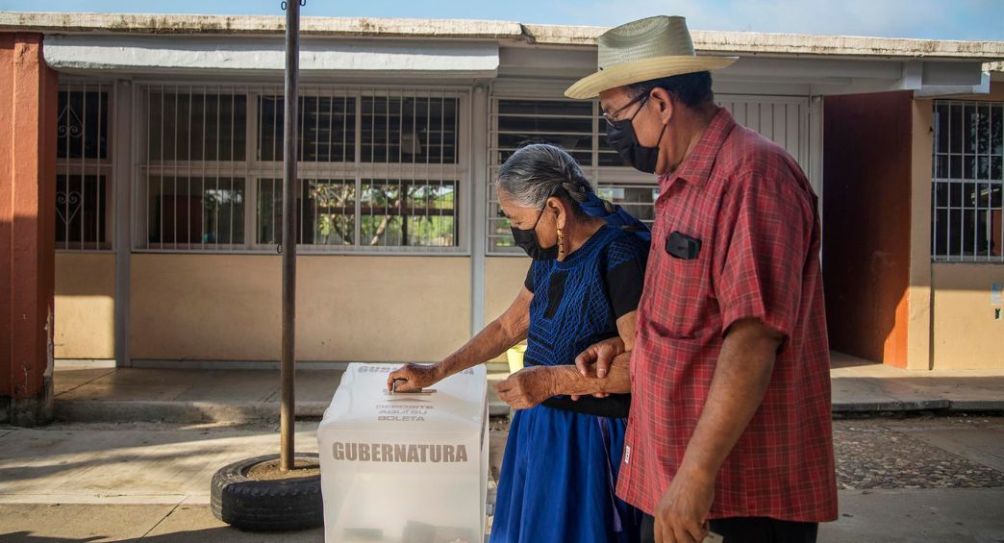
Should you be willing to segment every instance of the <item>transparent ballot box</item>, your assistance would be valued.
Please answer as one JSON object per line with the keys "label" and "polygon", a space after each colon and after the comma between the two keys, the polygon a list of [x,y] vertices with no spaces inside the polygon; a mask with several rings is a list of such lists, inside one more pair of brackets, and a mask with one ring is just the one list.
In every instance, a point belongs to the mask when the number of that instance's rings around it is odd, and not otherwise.
{"label": "transparent ballot box", "polygon": [[488,466],[488,420],[485,367],[478,366],[448,378],[419,393],[389,393],[386,387],[387,376],[396,367],[380,365],[350,364],[318,428],[325,534],[326,543],[384,542],[405,543],[482,543],[484,537]]}

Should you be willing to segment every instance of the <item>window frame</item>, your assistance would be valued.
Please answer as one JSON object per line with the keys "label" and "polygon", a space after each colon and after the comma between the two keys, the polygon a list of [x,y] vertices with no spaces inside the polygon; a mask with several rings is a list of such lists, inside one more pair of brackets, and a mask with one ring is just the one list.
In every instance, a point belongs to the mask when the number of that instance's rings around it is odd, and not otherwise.
{"label": "window frame", "polygon": [[[932,101],[931,186],[931,231],[930,254],[932,263],[947,264],[959,263],[994,264],[1004,264],[1004,248],[998,247],[999,255],[977,253],[978,227],[979,212],[984,212],[989,218],[986,225],[987,242],[992,242],[995,233],[1004,241],[1004,193],[1000,207],[993,205],[993,190],[1004,192],[1004,155],[995,155],[992,147],[993,135],[992,112],[997,111],[1001,120],[1001,139],[1004,140],[1004,101],[943,99]],[[991,115],[987,132],[987,153],[979,153],[979,135],[977,131],[973,152],[966,152],[966,141],[960,143],[958,152],[952,151],[951,115],[953,106],[961,106],[963,119],[960,123],[960,131],[964,132],[965,107],[985,108]],[[970,184],[978,190],[985,186],[990,190],[988,207],[981,207],[978,200],[974,206],[967,206],[962,202],[952,206],[952,188],[961,185],[960,198],[965,199],[965,187]],[[958,254],[952,254],[953,224],[965,224],[965,214],[970,210],[976,219],[973,229],[973,247],[969,254],[963,246],[965,239],[965,231],[959,232]],[[988,176],[984,179],[968,175],[963,171],[959,177],[953,176],[951,165],[952,158],[958,157],[961,170],[965,170],[965,159],[971,155],[974,159],[974,168],[978,167],[979,159],[985,157],[988,164]],[[938,109],[943,104],[948,110],[947,152],[940,152],[939,143],[942,129]],[[943,254],[938,252],[939,211],[945,211],[950,220],[945,231],[945,246]],[[938,168],[940,156],[949,162],[945,167],[946,176],[939,176]],[[999,160],[1000,178],[993,178],[993,160]],[[938,192],[943,185],[948,201],[941,205]],[[998,216],[997,220],[1001,223],[999,232],[992,231],[995,211]],[[952,221],[953,212],[962,214],[962,221]]]}
{"label": "window frame", "polygon": [[[65,175],[67,179],[83,176],[95,176],[95,180],[104,178],[104,198],[100,198],[98,209],[105,234],[105,242],[82,240],[78,242],[66,240],[62,241],[53,240],[56,252],[79,253],[113,253],[115,249],[115,188],[116,172],[114,156],[115,144],[113,127],[115,123],[116,113],[116,86],[113,80],[103,78],[67,76],[59,78],[58,93],[66,92],[70,93],[82,91],[86,94],[93,92],[106,94],[105,121],[102,125],[99,121],[98,134],[105,137],[105,158],[90,158],[83,156],[76,158],[66,157],[60,158],[57,149],[55,176],[52,181],[55,188],[58,189],[57,177]],[[57,111],[57,127],[56,142],[57,148],[63,144],[64,139],[58,135],[59,120],[63,112]],[[86,188],[83,189],[81,199],[86,199]],[[82,188],[89,184],[82,181]],[[56,223],[54,230],[59,229]],[[58,190],[55,196],[59,198]],[[101,103],[100,96],[97,103]]]}
{"label": "window frame", "polygon": [[[202,81],[183,83],[151,80],[136,83],[137,118],[141,120],[137,148],[133,219],[135,231],[132,251],[146,253],[249,254],[278,254],[278,245],[258,242],[258,190],[262,179],[283,179],[282,161],[258,160],[259,98],[284,94],[280,84],[256,83],[239,84]],[[473,192],[470,158],[471,89],[467,87],[441,86],[408,87],[403,85],[356,86],[307,84],[300,87],[299,97],[352,97],[355,105],[355,126],[352,162],[298,161],[298,180],[335,179],[356,180],[355,245],[297,244],[297,252],[305,254],[414,256],[470,256],[470,199]],[[199,177],[205,171],[212,175],[244,178],[244,242],[239,244],[190,247],[155,247],[147,241],[146,217],[141,207],[146,197],[146,181],[150,176],[189,172]],[[148,101],[151,90],[187,92],[191,88],[226,94],[231,92],[246,95],[245,149],[244,160],[224,163],[193,161],[186,165],[151,164],[147,159]],[[397,179],[415,181],[452,181],[456,183],[455,214],[457,237],[455,246],[372,246],[360,244],[361,202],[358,190],[365,179]],[[362,161],[362,102],[364,97],[440,98],[457,100],[456,133],[456,164],[371,163]]]}

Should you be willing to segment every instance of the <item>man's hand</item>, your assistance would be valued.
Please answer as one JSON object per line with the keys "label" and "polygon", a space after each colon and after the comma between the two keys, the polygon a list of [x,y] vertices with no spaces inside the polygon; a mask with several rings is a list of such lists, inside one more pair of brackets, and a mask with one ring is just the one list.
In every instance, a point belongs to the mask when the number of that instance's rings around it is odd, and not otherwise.
{"label": "man's hand", "polygon": [[389,374],[387,381],[387,391],[394,391],[394,381],[400,381],[397,386],[396,390],[400,392],[409,392],[418,391],[439,381],[443,378],[440,365],[436,364],[430,365],[409,363]]}
{"label": "man's hand", "polygon": [[514,409],[529,409],[549,398],[556,395],[555,391],[557,387],[555,375],[547,367],[539,366],[523,368],[495,386],[500,398]]}
{"label": "man's hand", "polygon": [[701,543],[708,534],[707,518],[714,499],[714,477],[687,470],[681,468],[657,505],[654,517],[654,534],[656,543]]}
{"label": "man's hand", "polygon": [[[625,346],[623,340],[619,337],[614,337],[594,344],[578,355],[575,360],[576,367],[583,376],[590,377],[604,378],[608,375],[610,367],[616,357],[625,352]],[[594,397],[603,398],[609,396],[609,394],[597,393]],[[580,396],[572,395],[572,400],[578,400]]]}
{"label": "man's hand", "polygon": [[575,360],[575,364],[583,376],[589,376],[594,371],[597,378],[606,378],[613,360],[619,355],[625,352],[624,340],[617,336],[596,343],[589,347],[577,356]]}

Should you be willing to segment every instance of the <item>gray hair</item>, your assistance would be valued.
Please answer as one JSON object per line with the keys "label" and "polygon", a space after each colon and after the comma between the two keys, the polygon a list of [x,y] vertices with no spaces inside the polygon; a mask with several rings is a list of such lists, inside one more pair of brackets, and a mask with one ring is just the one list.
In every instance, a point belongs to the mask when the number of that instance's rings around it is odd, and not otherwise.
{"label": "gray hair", "polygon": [[553,196],[564,197],[571,202],[576,213],[583,213],[580,206],[594,190],[578,165],[570,154],[558,147],[550,144],[537,143],[527,145],[519,149],[504,162],[495,181],[497,190],[504,192],[520,204],[527,207],[542,208],[549,197]]}

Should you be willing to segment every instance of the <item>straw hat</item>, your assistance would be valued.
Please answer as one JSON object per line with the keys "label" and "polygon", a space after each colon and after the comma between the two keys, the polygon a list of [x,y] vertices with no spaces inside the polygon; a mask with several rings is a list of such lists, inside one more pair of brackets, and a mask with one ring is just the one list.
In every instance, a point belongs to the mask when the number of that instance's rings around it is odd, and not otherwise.
{"label": "straw hat", "polygon": [[630,84],[677,75],[719,69],[731,65],[739,57],[696,56],[684,16],[655,16],[631,22],[611,29],[598,37],[598,71],[576,82],[565,91],[566,97],[578,99],[594,98],[602,91]]}

